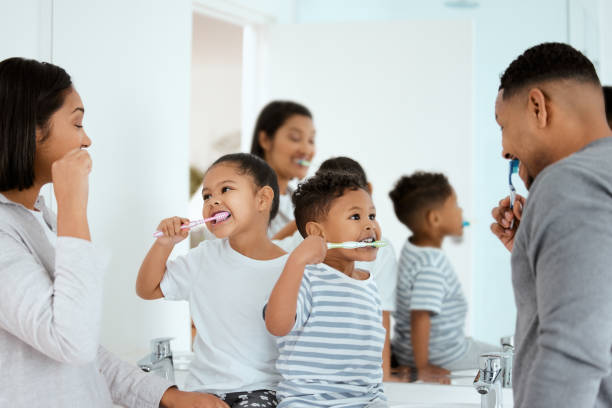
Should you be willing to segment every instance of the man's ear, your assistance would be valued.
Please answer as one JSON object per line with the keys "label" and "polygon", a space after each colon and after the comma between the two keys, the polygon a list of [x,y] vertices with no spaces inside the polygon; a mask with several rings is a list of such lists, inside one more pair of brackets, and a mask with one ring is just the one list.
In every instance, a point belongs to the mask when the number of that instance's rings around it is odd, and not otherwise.
{"label": "man's ear", "polygon": [[545,95],[541,89],[537,88],[531,88],[528,93],[528,104],[527,108],[529,113],[529,117],[534,119],[537,127],[541,129],[547,126],[550,112],[549,111],[550,106],[547,106],[547,99]]}
{"label": "man's ear", "polygon": [[325,232],[323,226],[317,222],[312,221],[308,221],[305,227],[305,231],[308,237],[309,236],[319,236],[325,239]]}
{"label": "man's ear", "polygon": [[269,186],[264,186],[258,190],[256,198],[257,208],[260,211],[269,211],[272,206],[274,198],[274,193],[273,189]]}

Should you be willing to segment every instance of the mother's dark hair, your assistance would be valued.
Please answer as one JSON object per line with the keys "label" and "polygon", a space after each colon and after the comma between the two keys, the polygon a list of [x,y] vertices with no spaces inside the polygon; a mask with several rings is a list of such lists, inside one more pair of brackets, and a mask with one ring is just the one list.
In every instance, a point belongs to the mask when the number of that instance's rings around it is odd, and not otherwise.
{"label": "mother's dark hair", "polygon": [[68,90],[73,86],[70,76],[61,68],[53,64],[20,58],[10,58],[0,62],[0,192],[15,189],[23,190],[32,186],[34,182],[34,161],[36,150],[36,130],[41,129],[44,140],[48,135],[50,118],[62,105]]}
{"label": "mother's dark hair", "polygon": [[282,127],[289,118],[295,115],[307,116],[312,119],[312,114],[306,107],[298,103],[290,101],[272,101],[265,106],[260,113],[256,122],[252,138],[251,153],[265,160],[264,151],[259,141],[260,132],[264,132],[267,138],[272,139],[279,128]]}

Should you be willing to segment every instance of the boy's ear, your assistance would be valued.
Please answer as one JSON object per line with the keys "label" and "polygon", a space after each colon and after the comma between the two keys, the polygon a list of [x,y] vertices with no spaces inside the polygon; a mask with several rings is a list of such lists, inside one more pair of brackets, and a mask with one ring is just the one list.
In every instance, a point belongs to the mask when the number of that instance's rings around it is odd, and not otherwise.
{"label": "boy's ear", "polygon": [[373,192],[373,187],[371,183],[369,182],[367,182],[367,191],[368,191],[371,196]]}
{"label": "boy's ear", "polygon": [[305,225],[305,229],[307,236],[319,236],[325,239],[325,233],[323,227],[318,222],[310,221]]}
{"label": "boy's ear", "polygon": [[261,187],[257,193],[256,202],[257,200],[257,207],[259,211],[269,211],[272,205],[274,198],[274,193],[273,189],[269,186]]}
{"label": "boy's ear", "polygon": [[426,222],[428,226],[430,226],[435,227],[439,225],[441,217],[439,211],[435,210],[436,209],[431,209],[426,212],[425,217]]}

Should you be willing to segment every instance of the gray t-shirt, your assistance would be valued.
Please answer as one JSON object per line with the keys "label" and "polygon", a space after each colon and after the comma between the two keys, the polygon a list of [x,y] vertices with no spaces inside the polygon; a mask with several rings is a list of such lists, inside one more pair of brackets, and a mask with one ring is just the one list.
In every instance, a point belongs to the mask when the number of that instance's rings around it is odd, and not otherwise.
{"label": "gray t-shirt", "polygon": [[580,151],[548,167],[539,174],[530,191],[512,254],[512,278],[517,308],[516,347],[513,385],[516,408],[560,407],[584,408],[612,406],[612,259],[612,137],[596,140]]}

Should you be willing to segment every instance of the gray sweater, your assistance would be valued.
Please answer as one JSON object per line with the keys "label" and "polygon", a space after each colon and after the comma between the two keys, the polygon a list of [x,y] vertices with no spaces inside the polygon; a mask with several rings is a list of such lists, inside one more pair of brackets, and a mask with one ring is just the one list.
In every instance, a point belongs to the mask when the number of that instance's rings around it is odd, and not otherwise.
{"label": "gray sweater", "polygon": [[515,408],[581,408],[612,407],[612,138],[605,138],[593,142],[582,150],[548,167],[539,174],[530,191],[512,254],[512,278],[517,308],[516,350],[513,381]]}
{"label": "gray sweater", "polygon": [[[134,365],[123,362],[98,344],[102,307],[103,269],[91,243],[80,239],[59,236],[56,248],[51,245],[41,225],[26,208],[9,200],[0,193],[0,407],[82,407],[105,408],[112,407],[113,403],[129,407],[157,407],[163,394],[171,384],[160,377],[144,373]],[[41,198],[35,206],[41,211],[48,226],[55,232],[55,217],[49,212]]]}

